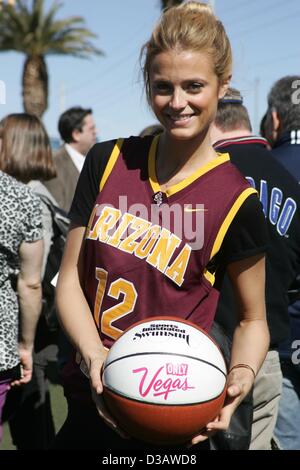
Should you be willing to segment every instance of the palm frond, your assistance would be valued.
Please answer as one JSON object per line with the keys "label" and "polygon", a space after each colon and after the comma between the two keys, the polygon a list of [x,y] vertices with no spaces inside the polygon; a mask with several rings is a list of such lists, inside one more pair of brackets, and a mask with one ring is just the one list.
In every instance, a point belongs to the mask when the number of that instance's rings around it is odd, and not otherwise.
{"label": "palm frond", "polygon": [[73,16],[60,20],[55,20],[55,16],[62,4],[57,2],[53,4],[48,12],[44,14],[44,0],[33,0],[32,9],[29,9],[27,0],[16,0],[15,7],[5,4],[0,13],[0,51],[15,50],[30,55],[34,54],[39,55],[68,53],[70,45],[75,54],[77,49],[81,55],[83,50],[85,55],[94,54],[100,55],[104,52],[86,40],[98,37],[85,27],[85,22],[83,18],[79,16]]}
{"label": "palm frond", "polygon": [[61,8],[63,4],[61,3],[55,2],[50,8],[50,10],[45,14],[44,23],[44,27],[46,30],[51,28],[51,27],[54,22],[54,18],[59,9]]}
{"label": "palm frond", "polygon": [[12,50],[24,53],[26,57],[23,73],[23,103],[25,111],[41,117],[47,108],[48,98],[48,76],[47,67],[44,56],[51,54],[70,55],[82,58],[87,58],[94,54],[101,55],[102,51],[90,41],[98,37],[86,27],[84,19],[79,16],[72,16],[68,18],[56,20],[55,17],[62,4],[55,1],[48,12],[44,12],[44,0],[16,0],[14,6],[3,4],[0,10],[0,52]]}

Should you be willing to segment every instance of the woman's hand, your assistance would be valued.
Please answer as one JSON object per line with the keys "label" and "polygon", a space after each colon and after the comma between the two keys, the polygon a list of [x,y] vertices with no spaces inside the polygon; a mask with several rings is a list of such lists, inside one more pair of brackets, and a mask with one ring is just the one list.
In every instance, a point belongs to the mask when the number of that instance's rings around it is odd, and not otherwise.
{"label": "woman's hand", "polygon": [[[254,374],[258,371],[266,356],[269,345],[269,333],[266,319],[265,298],[265,260],[264,255],[259,254],[248,258],[230,263],[227,267],[227,271],[235,293],[238,309],[240,319],[239,323],[235,329],[231,351],[231,359],[233,367],[228,375],[227,384],[227,393],[224,405],[219,414],[214,421],[207,424],[205,429],[201,430],[199,434],[192,439],[191,445],[203,441],[220,430],[227,431],[231,418],[236,408],[248,393],[253,385],[254,381]],[[246,364],[246,368],[241,366]]]}
{"label": "woman's hand", "polygon": [[10,387],[19,386],[26,383],[30,382],[31,378],[32,378],[33,366],[32,349],[28,349],[23,347],[19,344],[19,349],[20,365],[22,373],[22,375],[19,380],[15,380],[10,383]]}
{"label": "woman's hand", "polygon": [[91,389],[92,393],[92,397],[97,409],[98,413],[108,426],[121,436],[123,439],[129,438],[124,431],[121,430],[116,422],[108,410],[105,404],[103,397],[103,387],[101,379],[102,369],[107,353],[106,349],[103,355],[90,359],[88,371],[89,375]]}
{"label": "woman's hand", "polygon": [[215,434],[216,432],[221,430],[225,431],[228,429],[232,415],[238,406],[250,390],[253,385],[254,379],[253,373],[249,369],[240,367],[241,368],[234,369],[228,374],[227,383],[227,393],[223,407],[215,420],[207,424],[200,434],[194,437],[189,445],[194,445],[204,441]]}

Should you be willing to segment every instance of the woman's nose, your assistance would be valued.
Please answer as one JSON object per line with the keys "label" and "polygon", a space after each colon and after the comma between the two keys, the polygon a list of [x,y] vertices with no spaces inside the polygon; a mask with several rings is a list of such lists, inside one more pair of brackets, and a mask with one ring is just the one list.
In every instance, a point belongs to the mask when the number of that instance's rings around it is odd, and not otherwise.
{"label": "woman's nose", "polygon": [[187,103],[184,90],[180,89],[175,89],[171,98],[169,105],[174,109],[180,109],[185,108],[185,107]]}

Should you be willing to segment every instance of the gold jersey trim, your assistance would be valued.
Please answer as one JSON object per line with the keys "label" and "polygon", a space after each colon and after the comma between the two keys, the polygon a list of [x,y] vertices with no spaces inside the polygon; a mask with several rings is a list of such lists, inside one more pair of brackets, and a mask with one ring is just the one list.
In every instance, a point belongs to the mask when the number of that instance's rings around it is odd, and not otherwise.
{"label": "gold jersey trim", "polygon": [[[180,182],[168,188],[164,191],[168,198],[169,197],[175,194],[191,184],[197,179],[206,173],[218,166],[228,161],[230,161],[230,157],[228,153],[217,153],[218,157],[212,161],[202,166],[191,175]],[[149,152],[148,163],[148,167],[149,179],[153,192],[156,193],[161,191],[161,189],[157,179],[156,170],[156,153],[159,137],[160,136],[155,136],[152,142]]]}
{"label": "gold jersey trim", "polygon": [[[232,206],[224,220],[220,228],[215,240],[210,256],[210,260],[217,254],[220,249],[229,227],[241,206],[248,197],[253,194],[257,194],[257,191],[253,188],[247,188],[240,194]],[[213,285],[215,281],[215,275],[207,270],[205,270],[204,273],[205,278]]]}
{"label": "gold jersey trim", "polygon": [[110,174],[111,173],[120,153],[124,140],[124,138],[119,138],[114,146],[114,147],[110,156],[104,172],[100,182],[99,188],[99,192],[101,192]]}

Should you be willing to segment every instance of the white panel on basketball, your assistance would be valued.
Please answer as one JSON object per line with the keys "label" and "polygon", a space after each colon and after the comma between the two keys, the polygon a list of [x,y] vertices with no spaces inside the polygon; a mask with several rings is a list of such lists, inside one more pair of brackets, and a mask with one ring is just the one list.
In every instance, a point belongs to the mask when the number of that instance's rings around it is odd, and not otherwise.
{"label": "white panel on basketball", "polygon": [[226,374],[226,366],[223,357],[218,348],[206,334],[188,324],[185,324],[171,320],[163,320],[158,320],[145,322],[132,328],[120,337],[110,350],[109,357],[109,363],[123,355],[125,350],[127,355],[133,354],[137,352],[158,352],[174,350],[180,354],[185,354],[200,358],[205,358],[209,357],[211,363],[218,367]]}
{"label": "white panel on basketball", "polygon": [[154,354],[124,357],[108,365],[105,370],[103,380],[105,386],[119,394],[135,400],[156,404],[169,405],[191,404],[200,403],[213,399],[220,395],[224,389],[226,378],[221,371],[210,364],[204,363],[196,359],[184,357],[180,355],[171,355],[163,354],[152,355]]}
{"label": "white panel on basketball", "polygon": [[103,375],[103,383],[110,389],[131,399],[152,403],[169,405],[198,403],[214,399],[224,390],[226,379],[226,367],[223,357],[218,348],[206,334],[190,325],[174,320],[160,320],[152,320],[135,326],[118,339],[111,349],[106,362]]}

